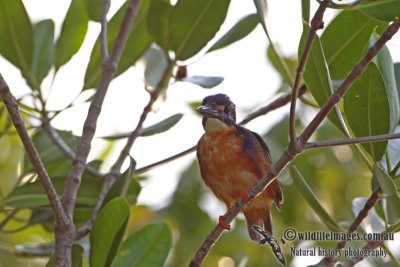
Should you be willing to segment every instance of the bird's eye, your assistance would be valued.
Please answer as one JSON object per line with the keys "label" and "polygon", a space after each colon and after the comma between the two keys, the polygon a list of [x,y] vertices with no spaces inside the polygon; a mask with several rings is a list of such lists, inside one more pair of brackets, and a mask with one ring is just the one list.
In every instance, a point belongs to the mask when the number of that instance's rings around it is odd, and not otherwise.
{"label": "bird's eye", "polygon": [[229,112],[229,108],[226,106],[225,105],[224,111],[227,115]]}

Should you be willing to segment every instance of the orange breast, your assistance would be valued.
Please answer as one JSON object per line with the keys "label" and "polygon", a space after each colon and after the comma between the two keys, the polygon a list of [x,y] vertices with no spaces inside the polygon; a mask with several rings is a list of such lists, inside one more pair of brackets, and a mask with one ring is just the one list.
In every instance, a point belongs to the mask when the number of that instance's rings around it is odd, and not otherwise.
{"label": "orange breast", "polygon": [[233,126],[229,131],[205,134],[200,140],[198,145],[199,163],[202,177],[206,184],[213,192],[216,196],[226,204],[229,209],[240,196],[242,192],[250,187],[261,175],[251,159],[247,157],[243,149],[243,144],[241,139],[236,136],[236,130]]}

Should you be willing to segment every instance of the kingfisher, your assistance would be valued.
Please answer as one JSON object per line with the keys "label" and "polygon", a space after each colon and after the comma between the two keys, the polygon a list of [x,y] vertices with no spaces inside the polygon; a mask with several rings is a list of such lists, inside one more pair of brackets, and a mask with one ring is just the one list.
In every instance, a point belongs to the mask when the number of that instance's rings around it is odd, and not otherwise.
{"label": "kingfisher", "polygon": [[[267,145],[258,134],[236,124],[236,114],[235,105],[226,94],[218,94],[208,96],[203,99],[202,105],[196,109],[203,117],[202,124],[205,132],[198,142],[197,149],[197,155],[202,179],[218,199],[225,203],[229,211],[235,202],[241,197],[248,203],[243,210],[250,238],[259,243],[260,236],[253,226],[257,226],[272,234],[272,227],[270,210],[274,201],[279,211],[284,196],[276,179],[261,193],[251,201],[245,192],[259,179],[267,173],[272,165],[270,153]],[[227,230],[231,228],[224,221],[223,216],[219,216],[219,225]]]}

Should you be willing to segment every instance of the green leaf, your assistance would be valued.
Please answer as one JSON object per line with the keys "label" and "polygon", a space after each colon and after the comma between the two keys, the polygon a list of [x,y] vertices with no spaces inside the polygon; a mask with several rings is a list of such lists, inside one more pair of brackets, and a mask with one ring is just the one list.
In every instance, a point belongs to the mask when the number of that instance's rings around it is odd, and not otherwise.
{"label": "green leaf", "polygon": [[258,16],[262,26],[265,32],[267,33],[266,20],[268,12],[267,0],[254,0],[254,4],[255,4]]}
{"label": "green leaf", "polygon": [[376,164],[375,164],[373,169],[374,175],[377,179],[384,195],[387,205],[387,210],[388,224],[392,225],[400,221],[400,197],[397,191],[398,190],[392,178],[382,169]]}
{"label": "green leaf", "polygon": [[[140,136],[144,136],[143,137],[161,133],[166,131],[173,127],[182,118],[183,114],[179,113],[177,113],[151,126],[147,127],[144,128]],[[129,137],[131,133],[132,132],[127,132],[129,133],[124,133],[107,136],[103,137],[105,139],[111,140],[115,140]]]}
{"label": "green leaf", "polygon": [[54,63],[54,22],[51,20],[44,20],[37,23],[34,27],[34,38],[35,42],[32,63],[32,72],[39,84],[40,84],[47,75],[50,69]]}
{"label": "green leaf", "polygon": [[[377,65],[381,73],[385,83],[386,92],[388,97],[390,110],[390,132],[393,132],[398,123],[399,119],[400,110],[399,103],[399,97],[397,89],[393,63],[391,55],[386,45],[384,45],[378,53],[373,60]],[[370,47],[380,38],[377,34],[372,34],[370,41]]]}
{"label": "green leaf", "polygon": [[[367,67],[363,74],[352,84],[344,97],[344,111],[350,127],[355,136],[359,137],[390,133],[390,113],[389,102],[385,87],[384,81],[378,68],[372,61]],[[385,152],[387,144],[387,141],[383,142],[371,143],[362,144],[362,145],[375,161],[379,161]]]}
{"label": "green leaf", "polygon": [[207,89],[212,88],[220,84],[224,79],[223,77],[207,76],[190,76],[182,79],[181,80],[181,81],[188,82],[195,84]]}
{"label": "green leaf", "polygon": [[395,19],[400,17],[400,0],[382,0],[378,1],[374,0],[370,0],[366,1],[362,1],[362,3],[355,6],[354,8],[363,12],[368,15],[381,20],[390,21],[395,20]]}
{"label": "green leaf", "polygon": [[338,14],[327,27],[321,36],[321,40],[327,62],[329,67],[331,78],[335,80],[341,80],[345,78],[354,66],[361,58],[363,56],[372,32],[377,28],[386,28],[387,23],[375,20],[358,11],[342,11],[339,15]]}
{"label": "green leaf", "polygon": [[74,54],[78,51],[82,44],[87,32],[88,24],[89,19],[85,4],[82,0],[72,0],[63,23],[61,31],[60,36],[57,42],[56,47],[55,66],[57,70],[71,59]]}
{"label": "green leaf", "polygon": [[[115,76],[116,77],[123,73],[137,61],[149,47],[153,40],[147,29],[147,15],[149,6],[151,0],[142,1],[135,20],[130,31],[128,39],[120,60]],[[85,75],[83,89],[95,88],[98,84],[100,80],[102,68],[102,62],[99,37],[97,40],[92,51],[87,69]],[[108,27],[108,42],[107,42],[109,51],[111,51],[117,36],[127,8],[129,4],[128,0],[118,11],[109,22]]]}
{"label": "green leaf", "polygon": [[286,71],[281,63],[279,56],[275,52],[271,45],[269,45],[267,49],[267,56],[272,65],[275,69],[280,75],[283,81],[287,84],[291,85],[294,80],[295,77],[298,64],[298,60],[296,58],[290,57],[282,57],[282,59],[285,63],[288,68],[290,73],[290,77],[288,77]]}
{"label": "green leaf", "polygon": [[307,22],[308,23],[309,23],[310,17],[310,0],[302,0],[302,16],[303,20]]}
{"label": "green leaf", "polygon": [[130,156],[130,165],[128,169],[121,175],[117,179],[108,192],[104,201],[104,205],[113,199],[120,196],[124,196],[127,200],[130,205],[134,205],[141,190],[141,186],[137,180],[133,178],[133,176],[136,166],[136,161]]}
{"label": "green leaf", "polygon": [[87,12],[90,20],[97,21],[95,22],[99,22],[101,21],[102,5],[103,1],[101,0],[84,0],[86,5]]}
{"label": "green leaf", "polygon": [[171,48],[175,53],[176,59],[181,60],[185,60],[191,57],[201,50],[215,35],[225,19],[229,5],[230,0],[179,0],[172,11],[170,23],[171,41]]}
{"label": "green leaf", "polygon": [[183,114],[179,113],[177,114],[175,114],[151,126],[144,128],[141,134],[141,136],[149,136],[167,131],[177,123],[178,123],[181,118],[182,118]]}
{"label": "green leaf", "polygon": [[173,8],[169,2],[169,0],[152,0],[149,10],[149,14],[147,22],[149,31],[158,45],[163,48],[165,52],[169,51],[170,47],[170,20]]}
{"label": "green leaf", "polygon": [[[310,52],[310,54],[307,63],[305,67],[303,78],[308,88],[321,108],[323,106],[331,95],[333,91],[330,76],[323,49],[319,38],[316,35]],[[299,55],[301,56],[304,50],[306,44],[310,29],[309,25],[304,25],[303,29],[303,33],[300,41],[299,50]],[[328,114],[328,118],[338,129],[342,130],[338,119],[336,113],[331,112]]]}
{"label": "green leaf", "polygon": [[[30,72],[33,54],[34,41],[33,34],[33,29],[27,13],[21,0],[7,1],[9,0],[0,0],[0,54],[15,66],[20,69],[23,75],[28,81],[31,84],[38,84],[33,82]],[[39,89],[36,85],[35,89]]]}
{"label": "green leaf", "polygon": [[150,47],[139,61],[138,60],[138,65],[143,65],[144,69],[144,78],[147,88],[152,89],[156,88],[164,75],[164,74],[168,67],[168,62],[164,52],[160,48],[156,47]]}
{"label": "green leaf", "polygon": [[394,64],[394,71],[395,77],[397,88],[399,99],[399,103],[400,101],[400,62],[398,62]]}
{"label": "green leaf", "polygon": [[309,204],[313,210],[316,214],[321,220],[330,230],[338,232],[342,232],[343,231],[339,226],[322,206],[316,197],[314,193],[307,183],[304,178],[299,171],[295,166],[290,168],[291,175],[293,179],[296,188]]}
{"label": "green leaf", "polygon": [[243,18],[238,22],[224,35],[215,43],[211,46],[211,48],[206,52],[209,52],[217,50],[228,46],[242,39],[252,32],[255,28],[259,22],[257,14],[251,14],[249,15],[248,15]]}
{"label": "green leaf", "polygon": [[171,233],[166,223],[157,223],[148,225],[130,236],[122,245],[120,250],[112,266],[113,267],[135,267],[158,266],[163,266],[170,250],[172,241]]}
{"label": "green leaf", "polygon": [[130,213],[130,209],[128,203],[123,197],[119,197],[112,200],[102,209],[94,223],[90,236],[90,243],[91,247],[90,254],[90,266],[102,267],[111,265],[118,251],[126,226]]}

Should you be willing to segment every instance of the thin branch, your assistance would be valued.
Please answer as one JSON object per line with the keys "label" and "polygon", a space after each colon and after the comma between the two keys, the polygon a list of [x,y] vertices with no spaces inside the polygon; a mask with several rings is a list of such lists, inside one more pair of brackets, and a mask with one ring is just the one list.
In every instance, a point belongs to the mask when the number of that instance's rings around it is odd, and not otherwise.
{"label": "thin branch", "polygon": [[[310,124],[306,128],[297,140],[296,144],[291,144],[276,163],[272,165],[268,173],[262,177],[246,192],[247,196],[251,199],[255,197],[265,189],[270,183],[276,179],[277,175],[284,169],[287,164],[293,160],[296,156],[304,151],[307,141],[315,131],[322,121],[328,114],[330,110],[334,107],[355,79],[360,75],[367,65],[383,46],[398,30],[400,26],[400,21],[395,21],[389,26],[375,44],[369,49],[367,53],[355,67],[336,92],[332,94],[326,103],[317,114]],[[194,257],[190,262],[190,266],[200,266],[212,247],[220,236],[224,229],[218,224],[211,232],[196,253]],[[246,204],[246,201],[240,198],[227,213],[223,217],[225,223],[228,224],[233,220]]]}
{"label": "thin branch", "polygon": [[311,149],[316,148],[329,147],[343,145],[355,144],[373,142],[388,141],[386,140],[396,139],[400,138],[400,133],[394,133],[392,134],[385,134],[373,136],[369,136],[363,137],[353,138],[338,140],[320,141],[314,142],[310,142],[306,143],[305,149]]}
{"label": "thin branch", "polygon": [[102,7],[101,20],[101,24],[100,43],[101,47],[102,63],[106,64],[109,57],[108,48],[108,27],[107,14],[109,10],[110,6],[110,0],[103,0]]}
{"label": "thin branch", "polygon": [[291,101],[290,110],[290,120],[289,124],[290,144],[295,144],[297,138],[295,128],[296,103],[299,93],[300,85],[308,58],[310,54],[314,39],[316,35],[316,31],[323,28],[324,23],[323,22],[323,16],[328,6],[330,1],[322,1],[319,6],[311,22],[311,27],[304,50],[299,63],[296,74]]}
{"label": "thin branch", "polygon": [[[46,114],[45,114],[42,120],[42,125],[44,130],[50,138],[60,149],[69,159],[74,160],[75,158],[75,153],[71,147],[65,142],[55,129],[51,126],[50,121]],[[96,177],[100,178],[104,178],[104,175],[99,172],[98,171],[98,170],[89,165],[85,165],[85,170],[90,174]]]}
{"label": "thin branch", "polygon": [[[261,108],[254,112],[253,112],[246,116],[247,117],[240,122],[239,121],[239,125],[243,125],[255,119],[281,107],[282,107],[291,101],[291,97],[292,93],[288,93],[283,95],[267,105]],[[140,168],[135,171],[136,174],[140,174],[144,173],[157,166],[167,163],[196,151],[197,144],[185,150],[174,155],[146,166]],[[300,87],[299,96],[303,95],[306,91],[306,86],[304,85]]]}
{"label": "thin branch", "polygon": [[92,100],[85,123],[84,123],[82,136],[78,145],[75,159],[70,173],[67,180],[63,196],[63,205],[68,215],[72,218],[77,193],[85,167],[88,155],[91,148],[91,142],[94,136],[97,124],[97,120],[101,111],[102,106],[109,84],[113,78],[124,47],[128,38],[131,27],[136,17],[141,0],[132,0],[127,9],[111,54],[106,63],[103,65],[101,79],[96,92]]}
{"label": "thin branch", "polygon": [[0,73],[0,94],[7,109],[10,115],[10,117],[18,133],[27,153],[30,160],[42,183],[48,199],[57,219],[57,222],[63,225],[68,225],[70,221],[67,215],[64,211],[62,207],[61,202],[54,186],[43,164],[34,144],[33,143],[27,131],[22,117],[19,111],[18,105],[16,101],[4,79]]}
{"label": "thin branch", "polygon": [[134,131],[130,135],[125,146],[122,150],[118,158],[109,171],[106,175],[103,183],[102,188],[95,206],[92,212],[91,216],[88,220],[77,232],[77,237],[79,238],[85,235],[90,231],[94,221],[103,204],[103,202],[108,192],[116,179],[120,174],[122,165],[128,156],[131,149],[135,141],[140,135],[143,129],[143,125],[155,102],[168,86],[171,75],[173,70],[175,66],[175,61],[170,61],[168,66],[164,73],[162,78],[157,87],[154,91],[150,93],[150,99],[148,103],[144,108],[139,120]]}
{"label": "thin branch", "polygon": [[[347,232],[352,233],[356,231],[361,224],[363,220],[367,217],[368,213],[375,205],[379,200],[379,196],[382,192],[380,187],[379,187],[374,190],[374,191],[369,198],[365,204],[362,210],[360,210],[360,211],[355,219],[349,228]],[[336,261],[335,257],[333,256],[325,256],[321,261],[314,265],[308,267],[333,267]],[[347,242],[346,240],[341,240],[343,241],[339,242],[335,249],[335,251],[337,251],[342,250],[345,246]]]}
{"label": "thin branch", "polygon": [[[362,254],[358,256],[354,256],[353,258],[348,259],[343,262],[344,263],[338,266],[342,267],[350,267],[354,266],[359,262],[363,260],[366,256],[362,255],[365,253],[359,253]],[[364,251],[368,251],[373,250],[382,245],[384,241],[380,240],[375,240],[377,241],[372,241],[365,245],[362,249]],[[365,255],[367,255],[366,253]]]}

